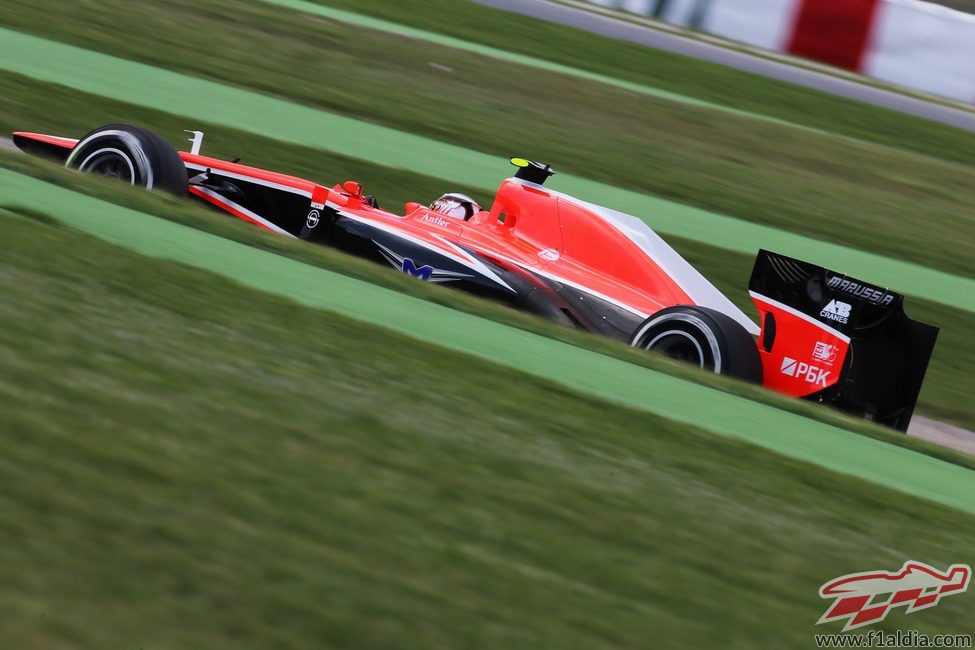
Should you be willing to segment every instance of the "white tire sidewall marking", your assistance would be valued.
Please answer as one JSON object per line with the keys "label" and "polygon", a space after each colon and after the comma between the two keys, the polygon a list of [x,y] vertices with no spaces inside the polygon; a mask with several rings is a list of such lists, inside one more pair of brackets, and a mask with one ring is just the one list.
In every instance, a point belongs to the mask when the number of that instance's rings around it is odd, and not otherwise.
{"label": "white tire sidewall marking", "polygon": [[667,330],[656,336],[645,346],[647,350],[652,350],[654,345],[663,338],[675,335],[681,336],[691,341],[697,351],[699,360],[699,367],[703,369],[704,367],[704,352],[699,342],[690,334],[681,330]]}
{"label": "white tire sidewall marking", "polygon": [[126,144],[134,157],[134,161],[126,155],[126,158],[134,163],[145,180],[145,188],[151,190],[153,187],[154,181],[152,167],[138,138],[129,132],[112,129],[98,131],[76,144],[66,162],[66,166],[71,166],[77,158],[80,152],[86,145],[99,138],[110,136],[116,137]]}
{"label": "white tire sidewall marking", "polygon": [[79,171],[87,171],[87,166],[90,160],[103,153],[114,153],[124,159],[130,170],[130,184],[134,186],[136,183],[136,171],[133,162],[126,153],[116,148],[109,147],[96,150],[85,158],[78,166]]}
{"label": "white tire sidewall marking", "polygon": [[714,359],[714,374],[720,374],[722,367],[722,359],[718,342],[713,332],[702,319],[690,314],[666,314],[653,319],[644,325],[632,339],[632,345],[648,349],[648,345],[638,345],[639,342],[650,329],[659,324],[673,321],[684,322],[693,326],[705,336]]}

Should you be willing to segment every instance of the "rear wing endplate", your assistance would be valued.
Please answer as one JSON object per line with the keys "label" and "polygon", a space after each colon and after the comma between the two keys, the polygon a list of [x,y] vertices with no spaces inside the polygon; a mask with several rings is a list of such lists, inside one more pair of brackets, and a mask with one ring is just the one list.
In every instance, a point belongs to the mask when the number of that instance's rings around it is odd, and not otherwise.
{"label": "rear wing endplate", "polygon": [[939,328],[910,319],[903,309],[904,295],[789,257],[761,250],[756,259],[748,288],[760,313],[761,332],[758,341],[766,385],[787,393],[832,405],[840,409],[903,431],[907,430],[938,335]]}

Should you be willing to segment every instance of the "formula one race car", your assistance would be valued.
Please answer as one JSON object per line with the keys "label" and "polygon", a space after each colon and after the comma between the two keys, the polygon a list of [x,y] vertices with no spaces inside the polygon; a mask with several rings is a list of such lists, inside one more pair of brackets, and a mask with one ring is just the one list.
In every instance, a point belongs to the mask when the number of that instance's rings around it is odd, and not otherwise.
{"label": "formula one race car", "polygon": [[903,311],[903,296],[783,255],[759,251],[748,288],[759,313],[759,327],[640,219],[562,194],[543,185],[554,172],[549,166],[524,159],[511,159],[518,172],[502,182],[488,211],[462,194],[445,194],[429,206],[407,202],[403,216],[386,211],[353,180],[331,187],[298,178],[200,155],[203,134],[195,131],[191,152],[176,152],[164,139],[142,128],[112,124],[93,131],[79,140],[24,132],[13,133],[14,142],[24,151],[56,158],[73,168],[114,177],[131,184],[192,196],[233,216],[282,235],[327,245],[379,262],[428,282],[443,283],[508,304],[566,325],[604,335],[717,372],[760,383],[779,392],[824,403],[904,431],[909,424],[937,335],[937,328],[911,320]]}

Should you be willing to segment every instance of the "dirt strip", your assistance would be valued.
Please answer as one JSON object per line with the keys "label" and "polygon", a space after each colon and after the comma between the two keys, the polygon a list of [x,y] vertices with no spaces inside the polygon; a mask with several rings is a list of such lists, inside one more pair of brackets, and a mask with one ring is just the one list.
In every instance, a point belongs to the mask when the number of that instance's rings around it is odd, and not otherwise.
{"label": "dirt strip", "polygon": [[919,415],[914,415],[909,428],[908,435],[934,443],[957,451],[975,456],[975,432],[956,426]]}

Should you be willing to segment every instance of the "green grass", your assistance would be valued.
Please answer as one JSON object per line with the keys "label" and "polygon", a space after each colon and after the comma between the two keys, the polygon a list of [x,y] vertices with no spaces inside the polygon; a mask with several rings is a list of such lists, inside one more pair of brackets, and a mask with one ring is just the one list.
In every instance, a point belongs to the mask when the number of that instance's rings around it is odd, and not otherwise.
{"label": "green grass", "polygon": [[[387,2],[383,0],[309,0],[316,4],[335,7],[451,36],[654,87],[722,105],[856,138],[970,163],[975,160],[975,138],[963,131],[866,104],[699,60],[497,10],[464,0],[428,0],[422,3]],[[941,0],[969,3],[973,0]]]}
{"label": "green grass", "polygon": [[[162,6],[144,1],[77,2],[65,0],[44,7],[7,0],[6,24],[116,55],[259,90],[304,103],[500,155],[518,153],[551,161],[566,171],[768,225],[969,276],[975,275],[975,221],[969,189],[975,181],[975,170],[956,160],[974,161],[975,135],[926,123],[875,109],[854,109],[825,96],[804,94],[769,80],[746,82],[722,67],[697,75],[692,68],[681,73],[777,106],[797,101],[826,120],[817,126],[841,133],[851,111],[864,128],[898,133],[892,148],[862,143],[640,95],[604,85],[514,65],[410,39],[349,27],[259,3],[176,1]],[[625,46],[595,39],[593,45],[608,48],[595,60],[629,59]],[[663,56],[651,69],[681,69],[673,59],[643,48],[636,61]],[[498,14],[480,29],[494,35],[512,17]],[[572,32],[545,32],[545,42],[572,44]],[[47,14],[56,7],[64,19],[52,24]],[[732,103],[724,96],[706,98]],[[481,10],[465,6],[476,17]],[[923,150],[928,157],[904,149]]]}
{"label": "green grass", "polygon": [[[606,353],[709,382],[714,378],[683,371],[606,340],[573,331],[455,292],[424,285],[376,266],[323,249],[287,242],[283,238],[266,236],[251,227],[210,215],[204,210],[175,209],[166,199],[121,191],[37,164],[25,157],[0,153],[0,164],[89,192],[99,190],[104,198],[270,250],[450,306]],[[443,192],[445,185],[436,178],[405,172],[312,149],[281,145],[271,140],[210,124],[199,125],[207,131],[207,153],[230,159],[243,156],[243,162],[326,182],[349,178],[358,179],[386,205],[393,208],[409,200],[427,201]],[[0,72],[0,130],[31,129],[47,132],[80,135],[93,124],[117,121],[145,124],[164,134],[178,134],[186,125],[181,118],[72,91],[62,87],[36,82]],[[975,365],[975,351],[967,334],[975,329],[975,315],[911,296],[907,308],[912,317],[941,326],[941,334],[921,396],[919,412],[975,429],[975,407],[968,398],[975,386],[969,369]],[[753,259],[687,240],[668,238],[672,244],[747,313],[755,313],[745,290]],[[830,417],[824,409],[791,400],[772,399],[778,406],[801,411],[816,418]],[[765,391],[757,392],[733,383],[717,382],[724,390],[741,391],[753,399],[776,398]],[[879,435],[876,429],[843,420],[841,426]],[[491,197],[470,188],[463,188],[487,205]]]}
{"label": "green grass", "polygon": [[[970,562],[975,518],[657,418],[615,407],[540,380],[346,319],[242,288],[220,277],[135,255],[66,229],[0,216],[0,359],[0,481],[0,555],[0,636],[8,647],[307,648],[644,647],[651,639],[655,647],[807,647],[825,603],[816,596],[820,583],[844,572],[897,567],[908,557],[942,565]],[[928,633],[975,632],[962,596],[906,619],[897,611],[881,626],[889,632],[907,625]]]}

